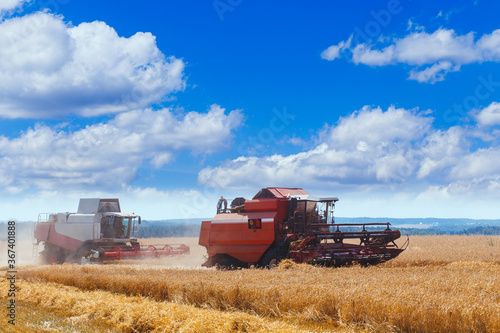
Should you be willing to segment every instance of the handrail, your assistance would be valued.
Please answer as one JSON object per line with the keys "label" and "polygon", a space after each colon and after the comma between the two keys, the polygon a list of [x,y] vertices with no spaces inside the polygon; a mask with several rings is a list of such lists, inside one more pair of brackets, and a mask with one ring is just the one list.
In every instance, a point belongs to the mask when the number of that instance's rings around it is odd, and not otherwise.
{"label": "handrail", "polygon": [[309,224],[309,226],[317,226],[321,227],[322,226],[326,227],[339,226],[360,226],[379,225],[384,225],[388,226],[392,224],[388,222],[384,222],[386,223],[345,223],[339,224],[335,223],[331,224],[325,223],[327,224]]}

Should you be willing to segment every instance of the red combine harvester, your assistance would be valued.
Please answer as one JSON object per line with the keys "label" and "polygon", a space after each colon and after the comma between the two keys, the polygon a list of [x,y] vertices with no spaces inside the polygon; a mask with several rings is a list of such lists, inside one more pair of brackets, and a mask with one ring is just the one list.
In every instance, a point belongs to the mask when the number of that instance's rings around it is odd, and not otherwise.
{"label": "red combine harvester", "polygon": [[40,242],[44,242],[44,250],[40,253],[47,264],[56,264],[66,262],[95,262],[100,263],[123,259],[161,256],[181,254],[189,254],[190,250],[188,246],[181,244],[176,246],[168,245],[152,246],[154,245],[144,246],[140,245],[133,235],[138,231],[138,227],[141,223],[141,217],[134,214],[121,213],[119,200],[115,198],[108,199],[90,198],[88,199],[80,199],[79,207],[77,213],[40,214],[34,229],[34,255],[38,253],[38,246]]}
{"label": "red combine harvester", "polygon": [[408,246],[409,240],[408,236],[402,247],[398,247],[394,241],[402,236],[398,230],[390,230],[390,223],[373,223],[339,224],[334,223],[333,211],[338,198],[334,197],[324,198],[313,197],[301,188],[287,188],[269,187],[261,190],[250,200],[235,198],[227,208],[227,200],[221,197],[217,207],[217,215],[210,221],[202,221],[199,244],[206,247],[209,259],[202,265],[209,267],[249,267],[253,265],[264,267],[273,267],[282,259],[289,258],[298,263],[307,263],[328,266],[340,266],[358,262],[363,265],[376,264],[395,258]]}

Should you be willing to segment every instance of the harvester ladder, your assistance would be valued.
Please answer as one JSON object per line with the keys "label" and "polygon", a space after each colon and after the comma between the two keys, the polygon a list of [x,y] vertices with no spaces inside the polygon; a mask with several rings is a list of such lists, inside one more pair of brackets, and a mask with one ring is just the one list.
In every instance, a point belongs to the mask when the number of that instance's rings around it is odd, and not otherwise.
{"label": "harvester ladder", "polygon": [[39,213],[37,221],[33,221],[31,225],[32,227],[31,233],[32,239],[33,248],[32,251],[32,256],[37,258],[39,253],[38,249],[40,241],[38,241],[35,237],[35,231],[38,224],[38,223],[43,222],[48,222],[49,220],[50,213]]}
{"label": "harvester ladder", "polygon": [[32,222],[31,227],[32,228],[31,232],[33,248],[32,249],[32,255],[33,257],[37,257],[38,255],[38,247],[39,243],[35,238],[35,232],[38,222]]}
{"label": "harvester ladder", "polygon": [[37,257],[38,255],[38,245],[40,244],[36,243],[33,243],[33,250],[32,255],[33,257]]}

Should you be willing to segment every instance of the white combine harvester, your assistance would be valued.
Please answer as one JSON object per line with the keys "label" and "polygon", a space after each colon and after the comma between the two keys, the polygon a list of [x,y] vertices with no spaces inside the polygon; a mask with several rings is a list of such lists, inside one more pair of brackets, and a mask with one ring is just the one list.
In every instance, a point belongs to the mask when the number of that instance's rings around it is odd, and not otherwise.
{"label": "white combine harvester", "polygon": [[39,243],[44,243],[44,250],[40,253],[43,257],[45,263],[52,264],[67,262],[79,262],[88,260],[99,263],[128,258],[140,258],[146,256],[158,256],[182,254],[189,254],[189,247],[183,244],[177,245],[155,245],[141,246],[134,236],[141,222],[141,217],[134,214],[122,213],[118,198],[85,198],[80,200],[78,211],[74,213],[44,213],[40,214],[34,229],[34,253],[38,252]]}

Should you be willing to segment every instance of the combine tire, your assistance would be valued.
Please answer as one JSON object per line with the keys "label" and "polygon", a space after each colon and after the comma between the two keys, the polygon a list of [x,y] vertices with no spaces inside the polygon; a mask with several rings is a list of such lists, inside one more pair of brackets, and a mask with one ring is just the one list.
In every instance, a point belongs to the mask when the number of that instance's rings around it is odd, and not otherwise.
{"label": "combine tire", "polygon": [[262,260],[262,266],[269,269],[273,269],[277,267],[282,258],[279,256],[278,251],[275,247],[274,249],[269,250],[264,256]]}
{"label": "combine tire", "polygon": [[61,264],[65,262],[65,257],[66,257],[65,253],[63,249],[57,246],[49,244],[46,244],[43,252],[43,259],[42,259],[44,264],[52,265]]}
{"label": "combine tire", "polygon": [[46,254],[44,260],[45,264],[52,265],[60,264],[64,263],[64,258],[59,251],[55,250],[57,251],[51,251]]}
{"label": "combine tire", "polygon": [[234,270],[235,268],[235,267],[231,260],[225,259],[216,264],[216,268],[220,270]]}
{"label": "combine tire", "polygon": [[270,263],[269,261],[268,267],[269,269],[273,269],[277,267],[279,263],[277,259],[271,259]]}
{"label": "combine tire", "polygon": [[47,260],[47,264],[52,265],[58,264],[58,261],[55,255],[53,254],[49,254]]}

